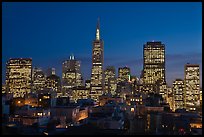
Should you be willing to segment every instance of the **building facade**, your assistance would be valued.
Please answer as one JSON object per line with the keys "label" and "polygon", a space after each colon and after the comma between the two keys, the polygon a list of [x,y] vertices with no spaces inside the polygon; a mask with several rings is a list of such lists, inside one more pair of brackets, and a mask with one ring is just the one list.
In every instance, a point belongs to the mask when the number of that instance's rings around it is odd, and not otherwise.
{"label": "building facade", "polygon": [[130,73],[130,68],[126,67],[122,67],[124,68],[118,68],[118,84],[120,82],[129,81],[131,76]]}
{"label": "building facade", "polygon": [[80,69],[80,61],[76,60],[73,55],[71,55],[69,60],[64,61],[62,65],[62,86],[64,90],[79,86],[82,86],[82,81],[83,83],[82,76]]}
{"label": "building facade", "polygon": [[107,95],[108,91],[109,93],[113,93],[113,95],[115,91],[117,86],[115,74],[115,68],[113,66],[109,66],[105,69],[104,73],[105,77],[104,82],[104,90]]}
{"label": "building facade", "polygon": [[143,50],[143,84],[145,88],[145,91],[150,92],[158,92],[160,91],[156,91],[156,85],[164,84],[166,83],[165,70],[165,45],[160,42],[148,42],[144,45]]}
{"label": "building facade", "polygon": [[98,97],[103,94],[104,86],[104,76],[103,72],[104,54],[104,43],[102,39],[100,39],[100,35],[99,20],[98,21],[96,31],[96,37],[94,41],[93,40],[92,57],[92,64],[91,79],[90,96],[90,97],[96,101],[98,101]]}
{"label": "building facade", "polygon": [[77,103],[77,100],[82,99],[88,99],[89,97],[89,89],[84,86],[79,86],[81,87],[74,87],[71,93],[70,100],[71,101]]}
{"label": "building facade", "polygon": [[55,91],[56,91],[57,95],[58,96],[62,96],[61,85],[61,81],[59,76],[55,75],[51,75],[47,77],[46,80],[46,89],[51,89]]}
{"label": "building facade", "polygon": [[172,92],[173,90],[173,103],[174,105],[173,110],[175,111],[177,109],[183,109],[184,107],[184,81],[181,79],[176,79],[173,83]]}
{"label": "building facade", "polygon": [[185,106],[187,111],[193,111],[199,108],[200,106],[200,86],[199,69],[199,65],[193,64],[186,64],[185,67],[185,82],[184,80],[185,86]]}
{"label": "building facade", "polygon": [[46,77],[43,71],[41,70],[43,69],[38,68],[34,67],[36,68],[33,68],[32,73],[32,90],[35,92],[39,90],[43,90],[45,88],[46,78]]}
{"label": "building facade", "polygon": [[13,93],[13,96],[14,98],[19,97],[24,97],[24,95],[31,92],[32,68],[32,59],[30,58],[13,58],[8,61],[6,65],[6,91],[9,93]]}

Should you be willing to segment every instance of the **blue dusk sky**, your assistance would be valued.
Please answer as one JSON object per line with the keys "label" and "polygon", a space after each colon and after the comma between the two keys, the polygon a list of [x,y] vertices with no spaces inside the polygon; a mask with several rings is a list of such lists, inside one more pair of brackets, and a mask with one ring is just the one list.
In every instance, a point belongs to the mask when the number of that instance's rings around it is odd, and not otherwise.
{"label": "blue dusk sky", "polygon": [[62,68],[62,62],[67,59],[73,53],[76,59],[81,61],[81,66],[82,74],[84,79],[89,79],[91,74],[92,43],[95,38],[96,25],[98,16],[100,19],[100,27],[101,37],[104,41],[104,67],[111,65],[116,67],[116,71],[120,67],[127,66],[131,68],[131,74],[139,77],[143,66],[143,45],[149,41],[160,41],[165,44],[166,54],[166,79],[169,86],[171,86],[173,81],[177,78],[184,78],[184,67],[185,63],[200,64],[200,77],[202,86],[202,2],[174,2],[126,2],[39,2],[2,2],[2,82],[5,83],[6,61],[10,58],[20,57],[25,58],[30,57],[33,61],[33,67],[40,67],[44,70],[50,67],[56,68],[56,72],[61,78]]}

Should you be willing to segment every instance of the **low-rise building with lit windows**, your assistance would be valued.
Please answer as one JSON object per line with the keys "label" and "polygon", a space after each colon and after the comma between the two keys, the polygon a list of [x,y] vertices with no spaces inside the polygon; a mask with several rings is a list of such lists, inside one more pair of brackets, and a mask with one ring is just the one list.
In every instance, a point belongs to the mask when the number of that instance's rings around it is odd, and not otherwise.
{"label": "low-rise building with lit windows", "polygon": [[144,98],[142,94],[138,93],[139,94],[131,95],[127,95],[126,98],[126,104],[129,105],[134,105],[132,104],[136,105],[140,105],[144,104],[143,100],[144,102],[143,98]]}
{"label": "low-rise building with lit windows", "polygon": [[25,98],[25,105],[29,105],[33,107],[37,107],[38,105],[38,97],[36,93],[30,93],[26,95]]}
{"label": "low-rise building with lit windows", "polygon": [[25,98],[19,97],[15,97],[17,98],[13,98],[12,103],[13,106],[17,107],[21,107],[25,105]]}
{"label": "low-rise building with lit windows", "polygon": [[70,102],[71,101],[76,103],[78,99],[88,99],[89,98],[89,94],[90,90],[84,86],[80,86],[78,87],[73,87],[72,90],[70,98]]}
{"label": "low-rise building with lit windows", "polygon": [[99,97],[99,104],[100,106],[104,106],[106,104],[110,102],[114,102],[118,104],[118,103],[122,103],[123,102],[123,98],[117,97],[112,97],[107,95],[103,95]]}
{"label": "low-rise building with lit windows", "polygon": [[82,109],[77,105],[70,105],[68,106],[60,106],[52,107],[51,110],[51,115],[53,118],[54,119],[59,120],[59,123],[61,123],[57,126],[60,128],[64,128],[70,126],[77,125],[77,123],[81,120],[88,118],[88,109]]}
{"label": "low-rise building with lit windows", "polygon": [[42,125],[46,125],[49,121],[50,120],[50,116],[51,112],[50,109],[46,109],[41,107],[32,107],[25,105],[27,106],[24,106],[19,110],[16,111],[14,115],[12,115],[9,117],[9,121],[12,122],[16,121],[20,122],[24,125],[30,126],[36,124],[40,126]]}
{"label": "low-rise building with lit windows", "polygon": [[48,108],[55,106],[56,106],[57,96],[57,94],[55,90],[48,89],[44,89],[44,90],[37,91],[38,99],[38,105],[39,107]]}

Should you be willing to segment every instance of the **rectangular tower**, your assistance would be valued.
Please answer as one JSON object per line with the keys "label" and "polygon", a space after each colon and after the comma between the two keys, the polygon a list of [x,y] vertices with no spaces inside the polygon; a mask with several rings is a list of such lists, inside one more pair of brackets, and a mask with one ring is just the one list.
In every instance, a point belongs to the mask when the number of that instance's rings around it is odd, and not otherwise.
{"label": "rectangular tower", "polygon": [[46,77],[42,69],[40,68],[34,67],[32,71],[32,88],[33,92],[35,92],[39,90],[43,90],[46,86],[45,83],[46,85]]}
{"label": "rectangular tower", "polygon": [[184,107],[184,81],[181,79],[176,79],[173,83],[172,91],[173,93],[173,103],[174,105],[173,110],[175,111],[177,109],[183,109]]}
{"label": "rectangular tower", "polygon": [[114,66],[109,66],[105,69],[104,74],[104,91],[107,95],[108,92],[113,93],[115,92],[114,88],[116,88],[116,83],[115,70]]}
{"label": "rectangular tower", "polygon": [[199,70],[199,65],[193,64],[186,64],[185,67],[185,82],[184,80],[185,84],[185,106],[187,111],[194,111],[200,107],[200,87]]}
{"label": "rectangular tower", "polygon": [[157,92],[156,89],[157,86],[160,85],[166,84],[165,71],[165,45],[160,42],[148,42],[144,45],[143,50],[143,82],[145,89],[149,92]]}
{"label": "rectangular tower", "polygon": [[80,69],[80,61],[76,60],[73,55],[71,55],[69,60],[64,61],[62,65],[62,82],[63,88],[70,88],[80,86],[82,86],[82,77]]}
{"label": "rectangular tower", "polygon": [[31,92],[31,86],[32,68],[32,59],[30,58],[13,58],[8,61],[6,65],[6,89],[8,93],[13,93],[13,96],[14,98],[19,97],[24,97],[24,95]]}

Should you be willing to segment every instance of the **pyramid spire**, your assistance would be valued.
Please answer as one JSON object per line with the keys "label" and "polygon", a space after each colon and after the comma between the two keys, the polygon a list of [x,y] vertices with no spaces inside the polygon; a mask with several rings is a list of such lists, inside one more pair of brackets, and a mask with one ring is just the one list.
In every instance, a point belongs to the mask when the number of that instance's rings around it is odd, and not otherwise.
{"label": "pyramid spire", "polygon": [[100,21],[98,17],[96,32],[96,40],[100,40]]}

